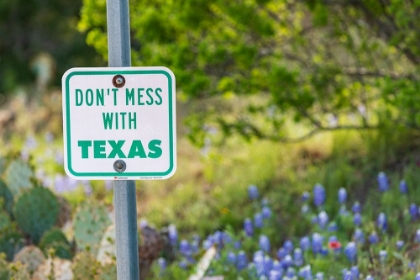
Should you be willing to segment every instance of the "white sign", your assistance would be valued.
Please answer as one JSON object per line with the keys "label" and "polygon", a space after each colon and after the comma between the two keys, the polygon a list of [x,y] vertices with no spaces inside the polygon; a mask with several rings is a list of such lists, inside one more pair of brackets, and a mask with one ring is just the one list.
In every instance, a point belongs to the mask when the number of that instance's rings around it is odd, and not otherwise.
{"label": "white sign", "polygon": [[172,176],[176,169],[175,77],[169,69],[162,67],[123,67],[109,68],[72,68],[63,75],[62,82],[62,92],[65,170],[68,175],[76,179],[90,180],[101,179],[115,180],[156,179],[164,179]]}

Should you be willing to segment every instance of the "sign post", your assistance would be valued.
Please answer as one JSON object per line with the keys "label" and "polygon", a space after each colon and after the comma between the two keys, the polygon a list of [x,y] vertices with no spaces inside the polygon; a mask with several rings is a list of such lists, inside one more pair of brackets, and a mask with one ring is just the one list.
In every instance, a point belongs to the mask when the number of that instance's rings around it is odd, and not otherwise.
{"label": "sign post", "polygon": [[[116,247],[117,269],[117,279],[138,280],[139,276],[138,243],[136,197],[135,182],[131,180],[129,181],[114,181],[114,206],[116,229]],[[107,0],[107,16],[108,38],[108,59],[110,67],[118,67],[131,66],[130,29],[128,0]]]}
{"label": "sign post", "polygon": [[117,279],[122,280],[139,280],[137,217],[135,180],[143,180],[164,179],[172,176],[176,169],[175,77],[172,72],[164,67],[131,67],[129,16],[128,0],[107,0],[108,50],[109,67],[85,68],[72,68],[63,75],[62,88],[65,169],[67,174],[75,179],[86,180],[114,180],[114,204],[116,235]]}

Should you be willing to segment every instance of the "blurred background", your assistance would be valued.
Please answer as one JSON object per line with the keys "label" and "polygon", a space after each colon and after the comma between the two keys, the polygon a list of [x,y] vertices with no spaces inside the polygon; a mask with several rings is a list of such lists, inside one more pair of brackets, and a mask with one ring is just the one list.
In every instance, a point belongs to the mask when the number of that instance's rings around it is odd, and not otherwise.
{"label": "blurred background", "polygon": [[[296,218],[300,213],[301,195],[320,183],[326,189],[326,203],[322,209],[333,215],[341,209],[336,192],[344,187],[353,201],[361,202],[373,217],[383,208],[395,219],[388,222],[398,236],[412,236],[400,228],[399,217],[408,211],[404,204],[420,203],[420,151],[420,32],[420,1],[380,0],[239,0],[235,1],[207,0],[164,1],[160,0],[130,0],[131,54],[133,66],[164,66],[173,70],[177,81],[178,167],[175,175],[166,181],[137,181],[138,220],[141,228],[149,227],[158,232],[176,224],[177,234],[187,239],[221,230],[240,237],[245,217],[254,217],[256,207],[248,192],[249,186],[258,186],[259,197],[268,199],[273,214],[270,226],[263,231],[278,248],[285,240],[301,237],[314,229],[313,220]],[[87,241],[77,235],[77,218],[86,205],[101,205],[112,223],[112,183],[100,181],[73,181],[64,174],[61,99],[61,77],[68,68],[107,66],[106,0],[65,1],[61,0],[2,0],[0,4],[0,168],[4,190],[0,193],[7,222],[0,236],[0,251],[5,252],[9,263],[24,245],[40,246],[41,238],[54,224],[66,237],[66,258],[72,261]],[[49,190],[51,194],[66,201],[67,217],[61,225],[54,218],[40,229],[26,225],[32,217],[19,219],[18,199],[26,192],[41,186]],[[411,199],[398,200],[393,196],[378,198],[378,174],[386,174],[389,186],[398,186],[402,179],[410,187]],[[195,263],[186,263],[182,271],[174,268],[168,279],[183,279],[194,271]],[[9,249],[11,231],[22,240]],[[44,242],[44,258],[50,249],[62,250]],[[415,271],[402,269],[396,278]],[[102,233],[109,225],[105,222],[96,230]],[[148,276],[160,278],[157,267]],[[158,249],[152,260],[164,254]],[[341,234],[351,238],[350,229]],[[181,260],[165,256],[174,263]],[[229,270],[225,275],[237,275]],[[366,270],[373,269],[366,263]]]}

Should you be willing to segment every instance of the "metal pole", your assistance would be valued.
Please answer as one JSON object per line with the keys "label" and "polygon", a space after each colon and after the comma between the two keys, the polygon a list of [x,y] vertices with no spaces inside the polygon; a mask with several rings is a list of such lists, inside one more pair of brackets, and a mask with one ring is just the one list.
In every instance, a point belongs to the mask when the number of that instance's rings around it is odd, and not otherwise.
{"label": "metal pole", "polygon": [[[136,197],[135,182],[131,180],[127,181],[114,181],[114,202],[116,230],[116,247],[117,269],[117,279],[122,280],[139,280],[138,244],[136,207]],[[108,55],[109,67],[118,67],[131,66],[129,10],[128,0],[107,0],[107,15],[108,37]]]}

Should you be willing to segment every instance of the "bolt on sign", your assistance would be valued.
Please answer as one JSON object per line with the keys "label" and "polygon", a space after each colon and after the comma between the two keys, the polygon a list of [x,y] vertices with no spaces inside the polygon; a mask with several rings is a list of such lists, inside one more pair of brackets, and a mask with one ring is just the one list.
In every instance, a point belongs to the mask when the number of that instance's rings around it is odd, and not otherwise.
{"label": "bolt on sign", "polygon": [[65,170],[69,176],[78,179],[136,180],[163,179],[172,176],[176,169],[176,133],[175,110],[175,78],[172,72],[164,67],[108,67],[106,68],[72,68],[63,75],[62,82],[62,92]]}

